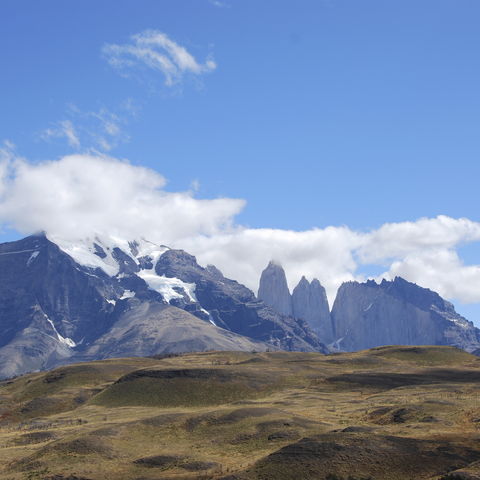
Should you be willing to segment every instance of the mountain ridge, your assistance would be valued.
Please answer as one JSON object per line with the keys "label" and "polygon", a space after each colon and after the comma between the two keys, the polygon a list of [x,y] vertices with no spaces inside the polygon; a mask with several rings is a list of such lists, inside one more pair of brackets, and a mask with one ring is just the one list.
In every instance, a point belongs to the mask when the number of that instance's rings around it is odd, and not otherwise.
{"label": "mountain ridge", "polygon": [[[214,265],[201,266],[192,254],[142,239],[130,241],[93,237],[80,242],[53,241],[44,233],[0,245],[0,378],[73,362],[131,355],[146,356],[157,354],[212,350],[287,350],[313,352],[350,351],[390,344],[414,344],[451,345],[470,351],[480,350],[480,331],[470,322],[458,314],[452,305],[434,292],[409,282],[399,277],[392,281],[347,282],[340,287],[331,312],[324,289],[318,280],[302,278],[290,294],[282,266],[272,261],[261,275],[258,299],[246,286],[226,277]],[[286,315],[276,309],[292,313]]]}
{"label": "mountain ridge", "polygon": [[[194,257],[185,252],[154,244],[145,240],[108,242],[97,237],[84,242],[55,244],[44,233],[0,245],[0,377],[6,377],[83,359],[83,355],[90,359],[94,350],[98,358],[105,358],[106,353],[148,355],[164,352],[161,339],[169,337],[165,351],[184,351],[226,348],[244,350],[290,349],[308,351],[326,351],[306,323],[280,315],[258,300],[250,290],[237,282],[224,277],[218,269],[200,267]],[[138,321],[130,327],[137,331],[136,347],[113,348],[111,341],[105,341],[105,335],[110,332],[113,340],[112,330],[119,322],[130,323],[134,317]],[[138,311],[155,312],[161,317],[165,306],[170,306],[184,325],[189,324],[190,338],[186,338],[185,329],[176,329],[169,314],[170,332],[158,326],[158,322],[149,314],[152,322],[139,322]],[[119,336],[132,344],[132,337]],[[143,341],[153,335],[157,340]],[[198,337],[199,328],[203,333]]]}

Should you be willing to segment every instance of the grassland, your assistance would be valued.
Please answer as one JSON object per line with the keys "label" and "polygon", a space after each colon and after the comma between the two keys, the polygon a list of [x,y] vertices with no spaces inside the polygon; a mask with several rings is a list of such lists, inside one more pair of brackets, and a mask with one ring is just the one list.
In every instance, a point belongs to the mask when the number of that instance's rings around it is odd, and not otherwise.
{"label": "grassland", "polygon": [[62,367],[53,371],[32,374],[0,383],[0,480],[7,480],[158,480],[162,479],[285,480],[327,480],[480,479],[480,359],[451,347],[382,347],[357,353],[330,355],[284,352],[257,353],[209,352],[160,359],[148,358],[115,359]]}

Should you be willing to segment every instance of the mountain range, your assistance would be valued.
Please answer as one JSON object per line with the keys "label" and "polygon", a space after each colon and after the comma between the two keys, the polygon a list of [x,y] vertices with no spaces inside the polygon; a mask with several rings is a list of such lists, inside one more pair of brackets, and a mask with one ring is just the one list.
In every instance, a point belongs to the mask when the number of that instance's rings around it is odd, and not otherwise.
{"label": "mountain range", "polygon": [[258,295],[234,280],[226,278],[214,265],[200,266],[193,255],[144,240],[130,241],[94,238],[70,242],[40,234],[0,245],[0,379],[63,364],[116,357],[143,356],[194,351],[219,350],[256,351],[283,350],[326,353],[337,350],[350,351],[388,344],[419,344],[452,345],[472,352],[480,347],[480,331],[455,311],[452,305],[433,292],[399,278],[392,281],[358,283],[350,282],[341,286],[331,312],[325,291],[318,280],[308,281],[304,276],[290,294],[284,270],[272,261],[262,273]]}
{"label": "mountain range", "polygon": [[321,340],[332,350],[353,351],[386,345],[451,345],[474,353],[480,346],[480,330],[469,321],[457,313],[451,303],[440,297],[437,293],[397,277],[392,281],[382,280],[379,284],[372,280],[361,283],[352,281],[341,284],[330,312],[325,290],[316,278],[311,283],[303,277],[290,295],[285,273],[282,267],[271,261],[262,274],[260,281],[259,298],[276,310],[295,317],[304,319]]}

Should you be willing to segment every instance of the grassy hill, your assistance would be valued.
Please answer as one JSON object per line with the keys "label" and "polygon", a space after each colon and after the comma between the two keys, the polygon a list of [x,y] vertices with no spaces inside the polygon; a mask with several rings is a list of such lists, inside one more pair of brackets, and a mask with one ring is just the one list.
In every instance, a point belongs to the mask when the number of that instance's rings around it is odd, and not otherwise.
{"label": "grassy hill", "polygon": [[480,359],[451,347],[397,347],[393,346],[353,353],[330,355],[288,352],[251,353],[229,352],[210,352],[162,358],[138,358],[116,359],[66,366],[49,372],[35,373],[0,383],[0,480],[101,480],[219,479],[228,480],[324,480],[480,479]]}

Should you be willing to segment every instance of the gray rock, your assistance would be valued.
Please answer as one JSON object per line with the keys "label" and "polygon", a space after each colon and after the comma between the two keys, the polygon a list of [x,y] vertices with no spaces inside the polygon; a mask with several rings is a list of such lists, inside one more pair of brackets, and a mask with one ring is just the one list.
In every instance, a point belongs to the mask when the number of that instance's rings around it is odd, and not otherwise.
{"label": "gray rock", "polygon": [[440,297],[437,293],[397,277],[393,282],[384,280],[379,284],[371,280],[365,283],[349,282],[342,285],[339,290],[332,311],[334,333],[340,349],[350,351],[385,345],[451,345],[470,351],[480,347],[480,331],[470,322],[454,311],[453,305]]}
{"label": "gray rock", "polygon": [[289,316],[293,316],[292,300],[283,268],[278,264],[273,261],[271,261],[261,275],[258,293],[258,298],[277,312],[283,315]]}
{"label": "gray rock", "polygon": [[169,250],[161,256],[155,267],[156,274],[179,279],[187,283],[194,283],[196,297],[202,308],[208,311],[216,325],[248,337],[268,343],[285,350],[311,351],[325,351],[325,347],[319,341],[316,335],[311,331],[306,322],[283,315],[271,308],[263,302],[256,299],[254,293],[246,287],[233,280],[227,278],[217,269],[210,266],[203,268],[196,261],[195,257],[181,250]]}
{"label": "gray rock", "polygon": [[299,318],[305,320],[323,343],[330,344],[334,339],[333,329],[328,302],[325,289],[320,283],[318,279],[314,279],[311,283],[303,276],[299,283],[294,289],[292,293],[292,298],[293,314],[295,318]]}
{"label": "gray rock", "polygon": [[81,361],[115,357],[144,356],[166,353],[178,353],[213,350],[264,351],[273,347],[265,343],[256,341],[215,326],[187,312],[176,307],[132,298],[129,302],[129,308],[122,313],[111,329],[98,339],[88,349],[73,356],[68,362]]}
{"label": "gray rock", "polygon": [[258,300],[248,288],[223,276],[214,266],[200,267],[194,257],[185,252],[161,247],[153,257],[141,253],[142,244],[131,242],[128,249],[101,245],[100,240],[82,245],[83,251],[90,251],[95,260],[116,262],[119,272],[112,276],[88,261],[83,264],[78,263],[43,234],[0,245],[0,379],[75,361],[129,355],[149,355],[165,352],[195,351],[208,349],[249,350],[281,349],[309,351],[326,351],[305,322],[282,316]]}

